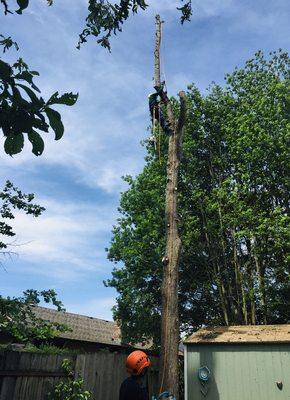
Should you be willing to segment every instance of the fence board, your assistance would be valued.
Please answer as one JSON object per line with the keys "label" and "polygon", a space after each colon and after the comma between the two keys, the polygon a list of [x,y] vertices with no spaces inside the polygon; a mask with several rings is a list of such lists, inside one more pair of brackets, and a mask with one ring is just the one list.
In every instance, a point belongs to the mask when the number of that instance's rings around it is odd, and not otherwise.
{"label": "fence board", "polygon": [[[12,351],[0,352],[0,400],[46,400],[48,394],[52,389],[61,379],[65,379],[61,366],[64,359],[69,359],[75,372],[75,377],[79,376],[84,379],[84,387],[92,393],[92,400],[118,400],[119,388],[122,382],[127,376],[124,364],[125,364],[126,354],[122,353],[103,351],[93,353],[79,354],[75,356],[46,355],[31,353],[23,353]],[[150,357],[152,361],[152,366],[148,377],[150,396],[157,391],[158,361],[157,357]]]}

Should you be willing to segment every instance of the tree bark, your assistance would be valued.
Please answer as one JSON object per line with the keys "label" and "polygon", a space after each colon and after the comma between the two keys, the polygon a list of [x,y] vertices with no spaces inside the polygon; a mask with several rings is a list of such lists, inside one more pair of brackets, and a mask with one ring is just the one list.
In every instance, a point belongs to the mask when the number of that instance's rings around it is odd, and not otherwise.
{"label": "tree bark", "polygon": [[167,171],[166,197],[165,212],[166,236],[166,248],[163,260],[162,303],[161,330],[161,350],[159,380],[160,388],[160,393],[166,390],[171,392],[178,400],[179,396],[179,328],[178,295],[179,265],[181,247],[181,242],[178,231],[177,203],[178,183],[178,173],[180,161],[180,149],[182,145],[182,139],[183,129],[186,118],[186,97],[185,92],[179,92],[180,102],[180,112],[178,120],[175,119],[171,103],[166,93],[161,86],[160,77],[160,54],[161,32],[161,23],[160,16],[156,16],[156,34],[155,57],[155,87],[162,90],[160,95],[167,112],[167,121],[170,126],[171,133],[169,137]]}
{"label": "tree bark", "polygon": [[249,292],[250,308],[251,311],[250,316],[250,322],[252,325],[256,325],[256,297],[255,280],[256,282],[255,275],[255,269],[253,265],[253,259],[254,261],[253,253],[252,244],[250,239],[247,239],[246,242],[247,251],[248,255],[248,260],[246,268],[247,274],[248,288]]}
{"label": "tree bark", "polygon": [[239,323],[247,325],[248,323],[247,307],[243,281],[242,276],[241,268],[239,260],[238,251],[238,246],[236,236],[236,229],[235,227],[232,231],[233,249],[233,258],[235,273],[236,285],[237,299],[239,311]]}
{"label": "tree bark", "polygon": [[161,77],[160,70],[160,56],[161,36],[161,23],[162,23],[159,15],[156,15],[155,19],[156,21],[156,28],[155,47],[154,57],[155,59],[155,72],[154,76],[155,82],[155,87],[160,87],[161,85],[161,80],[160,75]]}
{"label": "tree bark", "polygon": [[229,313],[227,305],[227,298],[225,286],[223,280],[219,263],[217,265],[217,269],[218,281],[217,279],[219,293],[220,299],[224,317],[224,322],[226,326],[229,326],[230,325],[229,318]]}
{"label": "tree bark", "polygon": [[255,237],[254,242],[254,255],[253,255],[256,267],[257,277],[258,277],[259,291],[261,307],[262,308],[263,322],[265,324],[267,324],[267,308],[266,297],[265,284],[264,269],[260,262],[259,258],[255,252],[257,245],[257,241]]}
{"label": "tree bark", "polygon": [[[219,294],[220,303],[222,310],[224,322],[224,324],[228,326],[229,324],[229,320],[227,307],[226,302],[226,295],[224,295],[225,291],[224,285],[222,280],[220,268],[218,261],[216,264],[216,259],[217,259],[216,255],[213,249],[212,248],[209,236],[207,230],[208,232],[207,221],[206,216],[202,206],[200,208],[202,217],[202,221],[208,250],[209,256],[209,261],[211,264],[214,272],[214,276],[215,282],[217,286]],[[211,275],[210,278],[211,280]]]}

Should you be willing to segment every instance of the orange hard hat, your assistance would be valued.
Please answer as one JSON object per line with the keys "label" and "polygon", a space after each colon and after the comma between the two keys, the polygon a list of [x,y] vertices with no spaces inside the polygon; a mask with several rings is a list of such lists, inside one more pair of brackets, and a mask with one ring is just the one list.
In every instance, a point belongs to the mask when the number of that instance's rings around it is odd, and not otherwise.
{"label": "orange hard hat", "polygon": [[136,376],[142,374],[143,370],[151,365],[150,359],[148,358],[147,354],[142,351],[136,350],[129,354],[126,361],[126,367],[129,374],[136,375]]}

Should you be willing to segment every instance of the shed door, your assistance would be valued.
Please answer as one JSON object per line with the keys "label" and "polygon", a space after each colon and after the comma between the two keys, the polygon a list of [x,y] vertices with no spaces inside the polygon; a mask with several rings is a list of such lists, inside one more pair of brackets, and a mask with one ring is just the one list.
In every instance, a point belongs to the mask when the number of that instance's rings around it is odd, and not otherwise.
{"label": "shed door", "polygon": [[[286,400],[290,400],[290,344],[256,344],[250,345],[246,344],[240,345],[188,345],[187,375],[188,395],[188,400]],[[198,367],[207,366],[211,372],[209,382],[202,384],[198,377]]]}

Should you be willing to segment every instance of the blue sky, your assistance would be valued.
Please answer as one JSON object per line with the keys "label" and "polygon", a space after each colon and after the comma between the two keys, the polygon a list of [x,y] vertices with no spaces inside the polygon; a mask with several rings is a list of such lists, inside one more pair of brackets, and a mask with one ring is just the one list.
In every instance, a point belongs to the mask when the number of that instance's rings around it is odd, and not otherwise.
{"label": "blue sky", "polygon": [[144,151],[139,142],[149,134],[146,129],[150,122],[146,97],[152,91],[154,31],[154,16],[158,11],[165,21],[162,54],[162,69],[170,94],[175,94],[193,81],[204,93],[212,81],[223,84],[224,74],[241,65],[259,49],[266,53],[279,48],[289,51],[290,26],[289,22],[290,4],[289,0],[195,0],[192,22],[180,26],[175,8],[179,2],[172,0],[149,0],[150,9],[130,19],[124,26],[123,32],[112,40],[112,54],[101,48],[92,39],[78,51],[75,46],[86,15],[86,0],[55,0],[54,6],[47,7],[44,0],[35,0],[23,15],[0,16],[1,33],[12,36],[20,46],[19,52],[11,51],[4,57],[11,61],[21,56],[31,68],[41,73],[35,82],[46,98],[56,90],[79,92],[79,100],[75,106],[61,109],[65,126],[65,137],[56,143],[51,135],[47,135],[45,152],[39,159],[32,154],[28,142],[24,152],[12,159],[4,153],[1,137],[0,155],[1,159],[0,180],[1,188],[8,178],[24,191],[35,193],[37,201],[48,209],[38,220],[18,213],[14,222],[18,257],[5,261],[5,270],[0,268],[0,294],[18,296],[24,290],[30,288],[42,289],[55,288],[68,311],[112,320],[111,310],[117,294],[111,289],[105,288],[102,282],[109,277],[113,266],[106,258],[105,248],[109,244],[112,227],[118,216],[117,209],[121,190],[127,189],[120,176],[128,174],[136,174],[142,170]]}

